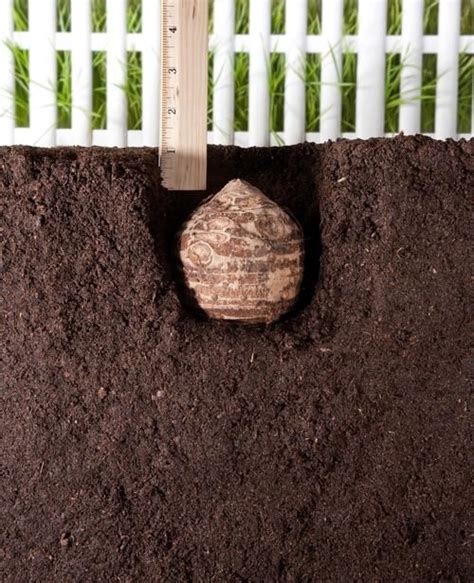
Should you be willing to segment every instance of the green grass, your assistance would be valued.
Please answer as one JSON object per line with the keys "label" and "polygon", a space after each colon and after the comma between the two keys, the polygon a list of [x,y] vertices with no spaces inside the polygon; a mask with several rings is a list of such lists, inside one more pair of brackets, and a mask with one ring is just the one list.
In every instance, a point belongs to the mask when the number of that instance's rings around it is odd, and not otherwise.
{"label": "green grass", "polygon": [[[403,56],[389,53],[386,58],[385,91],[385,128],[387,132],[397,132],[400,103],[400,78],[404,67]],[[273,54],[269,64],[270,110],[270,126],[273,133],[283,131],[284,101],[285,55]],[[320,123],[321,55],[307,55],[305,69],[307,119],[306,126],[308,132],[318,132]],[[354,131],[357,59],[355,54],[345,52],[340,79],[340,89],[342,96],[342,131],[347,132]],[[29,61],[28,52],[11,45],[15,60],[16,82],[16,122],[19,127],[29,127]],[[129,53],[127,63],[128,79],[124,88],[128,99],[129,129],[140,129],[142,125],[141,94],[141,54]],[[248,126],[249,56],[242,53],[235,56],[235,131],[246,131]],[[473,55],[460,55],[458,130],[462,133],[470,133],[473,84]],[[57,101],[59,127],[70,127],[72,102],[71,89],[71,54],[64,51],[58,53]],[[429,132],[434,130],[434,108],[436,92],[436,55],[426,55],[423,62],[421,99],[422,105],[422,131]],[[93,128],[106,128],[106,53],[96,51],[93,55]],[[346,35],[358,34],[357,0],[344,0],[344,31]],[[401,34],[401,0],[389,0],[387,19],[387,33],[392,35]],[[285,34],[285,0],[272,0],[272,34]],[[425,0],[425,13],[424,34],[437,34],[438,0]],[[247,34],[249,27],[249,0],[237,0],[236,15],[236,34]],[[321,0],[309,0],[308,19],[308,34],[321,33]],[[128,32],[141,32],[141,0],[128,0]],[[106,30],[106,0],[93,0],[93,30],[98,33]],[[58,0],[57,21],[59,31],[70,31],[70,0]],[[15,29],[19,31],[28,30],[27,0],[15,0]],[[462,34],[474,34],[473,16],[470,0],[463,0],[461,30]],[[212,76],[213,58],[212,53],[209,57],[210,77],[208,123],[212,127]],[[213,28],[213,2],[210,0],[210,32]]]}

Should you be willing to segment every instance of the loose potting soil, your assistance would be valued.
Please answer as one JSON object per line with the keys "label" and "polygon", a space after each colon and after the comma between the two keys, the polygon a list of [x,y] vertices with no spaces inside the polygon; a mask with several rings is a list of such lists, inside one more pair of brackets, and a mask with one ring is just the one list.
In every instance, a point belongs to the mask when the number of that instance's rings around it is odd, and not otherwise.
{"label": "loose potting soil", "polygon": [[468,195],[474,191],[472,142],[437,142],[420,136],[270,149],[209,148],[209,195],[237,176],[250,182],[297,216],[306,234],[306,272],[302,296],[293,313],[270,327],[249,327],[204,320],[183,307],[173,245],[181,224],[207,194],[166,192],[160,185],[156,150],[36,149],[21,147],[0,149],[0,180],[2,239],[2,327],[0,543],[1,580],[11,582],[404,582],[468,582],[474,576],[468,510],[472,488],[469,476],[469,381],[474,373],[468,350],[469,221]]}

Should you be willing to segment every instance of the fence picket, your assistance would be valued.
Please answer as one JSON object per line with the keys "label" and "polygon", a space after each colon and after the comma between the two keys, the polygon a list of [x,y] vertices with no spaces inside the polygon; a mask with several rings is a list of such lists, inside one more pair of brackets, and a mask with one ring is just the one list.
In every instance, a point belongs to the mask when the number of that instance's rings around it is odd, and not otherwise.
{"label": "fence picket", "polygon": [[235,94],[234,78],[235,46],[235,0],[214,0],[214,56],[213,79],[213,122],[214,140],[218,143],[224,145],[234,144],[234,116]]}
{"label": "fence picket", "polygon": [[356,135],[361,138],[368,138],[374,136],[382,136],[384,132],[385,48],[387,9],[387,0],[359,0],[358,62],[357,73],[356,116]]}
{"label": "fence picket", "polygon": [[71,54],[72,70],[72,126],[75,145],[90,146],[92,142],[92,121],[91,117],[92,107],[92,66],[91,43],[92,24],[91,17],[91,0],[71,0],[71,26],[72,48]]}
{"label": "fence picket", "polygon": [[306,134],[306,91],[305,78],[307,26],[308,14],[308,0],[291,0],[291,6],[287,0],[286,5],[286,35],[287,39],[286,58],[285,97],[285,111],[284,115],[285,127],[285,141],[287,145],[304,142]]}
{"label": "fence picket", "polygon": [[249,141],[248,146],[268,146],[270,141],[269,124],[270,112],[269,79],[271,26],[271,0],[250,0],[250,60],[249,83]]}
{"label": "fence picket", "polygon": [[9,44],[13,42],[13,0],[3,0],[0,4],[0,145],[8,145],[14,143],[15,113],[15,92],[14,69],[14,58],[11,50]]}
{"label": "fence picket", "polygon": [[159,142],[160,104],[160,4],[159,0],[143,0],[143,12],[142,16],[143,28],[142,78],[142,109],[143,145],[148,146],[157,146]]}
{"label": "fence picket", "polygon": [[44,0],[40,3],[36,0],[29,0],[29,26],[31,42],[29,55],[30,59],[30,127],[32,131],[32,143],[37,146],[54,146],[56,142],[57,112],[56,98],[57,70],[55,41],[56,27],[56,0]]}
{"label": "fence picket", "polygon": [[[317,35],[307,33],[308,0],[286,0],[286,34],[271,34],[271,16],[273,0],[250,0],[250,34],[235,34],[235,0],[214,0],[215,33],[210,37],[210,50],[214,52],[213,128],[208,137],[211,143],[267,146],[285,142],[289,144],[309,140],[324,141],[342,136],[349,138],[384,135],[385,65],[387,53],[399,53],[403,64],[400,82],[400,132],[417,133],[421,128],[421,94],[423,54],[436,54],[438,58],[435,115],[435,136],[439,138],[471,136],[457,133],[459,54],[474,55],[474,35],[460,34],[461,0],[439,0],[439,34],[423,35],[424,0],[402,0],[402,33],[386,35],[387,0],[358,0],[359,30],[357,34],[343,36],[343,0],[321,0],[322,16],[322,33]],[[107,16],[107,32],[92,32],[91,0],[71,0],[71,32],[56,30],[56,0],[28,0],[30,31],[15,31],[13,25],[14,0],[0,0],[0,144],[25,143],[45,146],[74,144],[78,145],[141,146],[157,146],[159,138],[160,48],[160,0],[142,0],[142,32],[127,33],[127,0],[106,0]],[[15,128],[15,62],[10,43],[29,52],[30,81],[29,92],[30,128]],[[342,97],[340,88],[344,52],[356,53],[358,57],[356,101],[356,132],[342,132]],[[127,117],[128,106],[125,88],[127,81],[127,51],[142,53],[142,129],[129,131]],[[321,54],[320,132],[306,132],[305,57],[309,54]],[[269,93],[270,61],[273,53],[286,55],[284,119],[284,131],[270,134],[271,97]],[[71,51],[72,73],[72,127],[57,129],[57,51]],[[92,130],[92,52],[105,51],[107,55],[106,98],[107,102],[106,130]],[[249,127],[247,132],[234,132],[235,88],[235,53],[249,53]]]}
{"label": "fence picket", "polygon": [[424,4],[423,0],[403,0],[402,13],[402,45],[401,60],[402,64],[400,92],[402,102],[400,106],[399,129],[408,134],[419,133],[421,125],[421,99],[423,39],[423,14]]}
{"label": "fence picket", "polygon": [[438,140],[457,136],[458,86],[458,71],[461,0],[440,0],[438,30],[439,48],[437,66],[437,82],[435,124],[435,133]]}
{"label": "fence picket", "polygon": [[343,29],[343,0],[332,0],[331,2],[325,1],[322,5],[322,34],[325,44],[321,62],[321,89],[320,112],[320,132],[322,141],[339,137],[341,132],[342,100],[340,85],[342,81]]}
{"label": "fence picket", "polygon": [[126,47],[127,27],[127,0],[107,0],[106,8],[107,12],[107,36],[108,40],[107,61],[107,80],[106,84],[107,100],[107,139],[108,145],[122,147],[127,146],[127,127],[128,123],[127,98],[124,90],[127,79],[127,51]]}

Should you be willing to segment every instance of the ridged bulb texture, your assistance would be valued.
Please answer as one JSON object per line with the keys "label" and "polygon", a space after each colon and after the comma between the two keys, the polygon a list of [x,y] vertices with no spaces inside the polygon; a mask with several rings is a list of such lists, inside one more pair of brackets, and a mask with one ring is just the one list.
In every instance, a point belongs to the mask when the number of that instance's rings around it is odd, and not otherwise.
{"label": "ridged bulb texture", "polygon": [[301,227],[289,214],[255,187],[239,179],[230,182],[219,192],[197,209],[184,226],[179,241],[179,254],[186,287],[195,304],[211,318],[248,323],[272,323],[292,308],[300,292],[304,266],[304,242]]}

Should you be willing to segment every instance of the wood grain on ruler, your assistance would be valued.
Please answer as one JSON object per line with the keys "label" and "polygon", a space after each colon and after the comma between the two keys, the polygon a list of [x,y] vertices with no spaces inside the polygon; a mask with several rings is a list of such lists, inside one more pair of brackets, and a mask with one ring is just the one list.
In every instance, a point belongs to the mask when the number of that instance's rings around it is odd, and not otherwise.
{"label": "wood grain on ruler", "polygon": [[160,160],[163,185],[170,190],[205,190],[207,185],[207,106],[208,54],[208,0],[162,0],[162,96]]}

